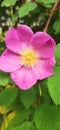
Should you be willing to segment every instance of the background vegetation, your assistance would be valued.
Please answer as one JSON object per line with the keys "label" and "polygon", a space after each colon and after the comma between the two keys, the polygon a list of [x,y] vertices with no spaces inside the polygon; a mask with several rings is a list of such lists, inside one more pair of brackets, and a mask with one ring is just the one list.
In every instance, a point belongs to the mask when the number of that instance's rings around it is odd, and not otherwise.
{"label": "background vegetation", "polygon": [[10,27],[15,27],[19,24],[25,24],[31,27],[34,32],[38,31],[42,31],[45,29],[47,22],[48,18],[50,17],[51,11],[56,1],[57,1],[57,4],[54,10],[51,20],[49,24],[48,30],[46,30],[48,34],[50,34],[55,40],[57,45],[56,46],[56,51],[55,55],[56,59],[56,64],[54,68],[54,76],[51,77],[47,79],[43,80],[39,82],[29,90],[25,91],[19,90],[17,86],[15,86],[14,82],[11,80],[10,75],[9,73],[5,73],[1,71],[0,72],[0,129],[3,130],[60,130],[60,1],[54,0],[0,0],[0,56],[1,54],[5,48],[5,35],[7,31]]}

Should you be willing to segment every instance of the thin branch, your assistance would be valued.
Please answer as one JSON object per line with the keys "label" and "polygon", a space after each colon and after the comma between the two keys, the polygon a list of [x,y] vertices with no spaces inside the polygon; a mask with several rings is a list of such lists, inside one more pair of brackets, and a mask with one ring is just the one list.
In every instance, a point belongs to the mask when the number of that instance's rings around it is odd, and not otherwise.
{"label": "thin branch", "polygon": [[49,17],[47,21],[46,25],[43,31],[46,32],[47,32],[48,27],[50,23],[51,19],[56,7],[57,7],[59,0],[56,0],[55,4],[54,4]]}

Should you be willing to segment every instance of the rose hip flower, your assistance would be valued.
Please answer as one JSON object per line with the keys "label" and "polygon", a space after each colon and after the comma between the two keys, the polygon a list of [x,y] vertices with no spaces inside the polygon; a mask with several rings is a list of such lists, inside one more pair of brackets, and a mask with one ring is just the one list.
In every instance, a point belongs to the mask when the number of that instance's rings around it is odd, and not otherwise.
{"label": "rose hip flower", "polygon": [[30,28],[26,25],[18,25],[18,27],[16,29],[14,28],[9,29],[6,35],[6,49],[3,53],[0,58],[0,70],[4,71],[5,72],[11,72],[11,77],[14,82],[15,82],[18,87],[24,90],[31,88],[35,83],[36,85],[37,80],[41,80],[53,75],[53,67],[55,63],[54,55],[55,49],[55,42],[52,37],[47,34],[48,33],[42,32],[38,32],[34,34]]}

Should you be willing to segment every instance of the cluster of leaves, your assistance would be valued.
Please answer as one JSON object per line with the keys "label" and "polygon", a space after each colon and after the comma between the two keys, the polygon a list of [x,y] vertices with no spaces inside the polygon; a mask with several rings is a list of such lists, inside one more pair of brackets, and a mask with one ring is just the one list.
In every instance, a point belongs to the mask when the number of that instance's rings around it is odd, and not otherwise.
{"label": "cluster of leaves", "polygon": [[[50,77],[47,79],[40,81],[34,86],[29,90],[25,91],[19,90],[15,85],[11,79],[9,74],[6,74],[0,71],[0,124],[1,130],[26,130],[24,129],[29,130],[60,130],[60,40],[60,5],[58,4],[53,15],[50,25],[48,29],[48,33],[52,35],[55,39],[57,44],[56,47],[56,51],[55,55],[56,59],[56,64],[54,68],[54,76]],[[30,2],[23,0],[1,0],[0,5],[0,29],[0,55],[5,48],[5,44],[4,37],[6,32],[9,27],[14,26],[15,26],[19,23],[26,24],[30,26],[33,30],[34,32],[39,31],[43,31],[53,5],[56,1],[57,0],[42,0],[28,1]],[[7,26],[6,22],[8,18],[12,21]],[[5,14],[7,9],[9,13]],[[3,21],[5,23],[3,27],[2,25]],[[2,17],[3,15],[5,18],[4,20]]]}

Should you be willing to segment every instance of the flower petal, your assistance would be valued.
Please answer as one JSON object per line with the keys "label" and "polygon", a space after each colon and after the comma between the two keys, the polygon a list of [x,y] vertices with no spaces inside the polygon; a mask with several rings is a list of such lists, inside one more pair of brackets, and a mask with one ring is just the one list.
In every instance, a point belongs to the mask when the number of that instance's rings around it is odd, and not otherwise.
{"label": "flower petal", "polygon": [[53,75],[53,66],[55,65],[52,65],[56,63],[54,62],[53,64],[52,60],[48,59],[50,60],[45,60],[47,59],[43,60],[39,60],[36,66],[33,67],[33,69],[37,76],[39,80],[41,80],[47,78],[48,78],[48,77]]}
{"label": "flower petal", "polygon": [[42,32],[37,32],[32,38],[31,40],[31,44],[35,50],[39,52],[41,58],[50,58],[54,56],[55,46],[55,42],[52,37],[47,34],[48,33]]}
{"label": "flower petal", "polygon": [[10,29],[9,30],[6,34],[6,45],[8,49],[16,53],[20,53],[21,49],[28,45],[30,41],[33,34],[32,30],[27,26],[25,25],[21,25],[17,27],[17,29],[12,28]]}
{"label": "flower petal", "polygon": [[10,28],[6,34],[6,44],[7,48],[13,52],[18,53],[20,52],[21,45],[19,37],[16,29],[12,28],[11,29]]}
{"label": "flower petal", "polygon": [[21,64],[20,66],[20,61],[19,56],[6,49],[3,53],[0,58],[0,70],[4,71],[5,72],[10,72],[15,71],[20,68]]}
{"label": "flower petal", "polygon": [[32,32],[31,28],[26,25],[18,25],[17,28],[18,34],[20,38],[21,36],[22,41],[28,46],[30,43],[30,41],[33,35],[33,30]]}
{"label": "flower petal", "polygon": [[16,83],[16,86],[17,84],[19,88],[25,90],[26,90],[32,87],[37,81],[37,77],[34,72],[31,68],[22,67],[22,68],[16,71],[11,73],[12,80]]}
{"label": "flower petal", "polygon": [[55,57],[53,57],[50,59],[50,63],[53,67],[56,63]]}

